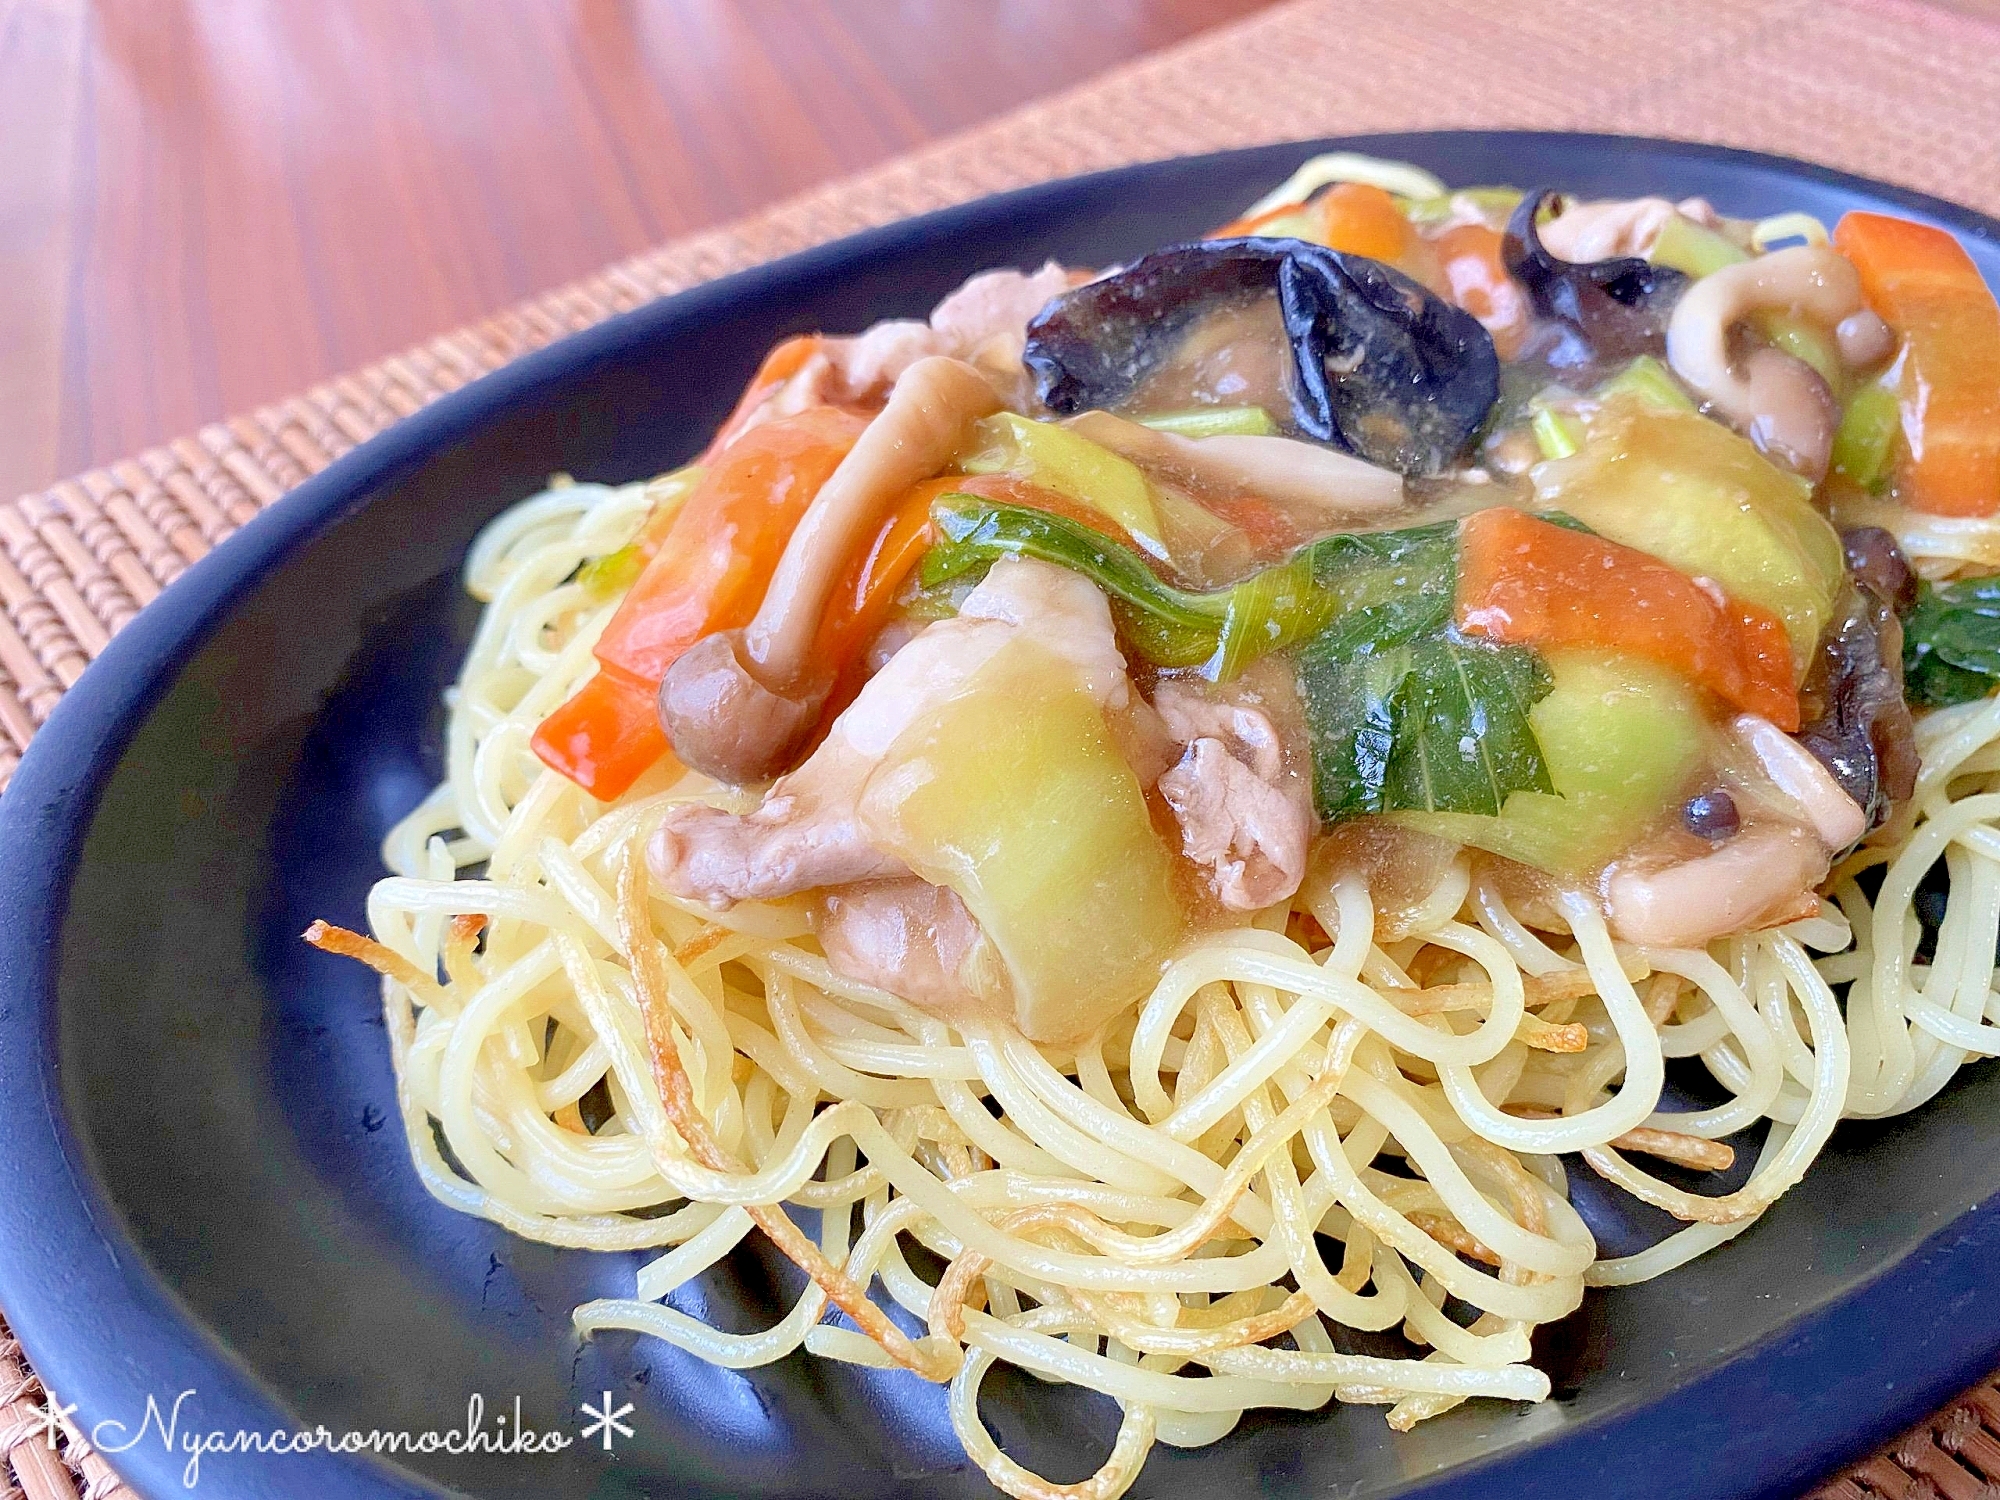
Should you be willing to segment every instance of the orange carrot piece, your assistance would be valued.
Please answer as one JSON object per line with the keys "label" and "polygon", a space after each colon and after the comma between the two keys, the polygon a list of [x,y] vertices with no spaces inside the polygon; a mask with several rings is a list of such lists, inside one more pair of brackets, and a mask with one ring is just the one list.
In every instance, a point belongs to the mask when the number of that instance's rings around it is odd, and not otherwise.
{"label": "orange carrot piece", "polygon": [[1204,493],[1197,503],[1215,517],[1245,533],[1257,557],[1281,558],[1311,539],[1311,533],[1289,511],[1260,496],[1251,493],[1214,490]]}
{"label": "orange carrot piece", "polygon": [[654,709],[654,693],[669,667],[691,644],[712,632],[743,626],[754,614],[786,545],[812,499],[859,437],[866,419],[836,408],[818,407],[755,427],[719,455],[673,518],[663,542],[610,620],[595,649],[601,671],[539,727],[531,742],[538,757],[602,800],[614,800],[670,748]]}
{"label": "orange carrot piece", "polygon": [[1935,514],[1982,517],[2000,511],[2000,306],[1959,241],[1945,230],[1883,215],[1850,211],[1836,226],[1834,244],[1859,270],[1867,302],[1903,340],[1900,384],[1903,450],[1896,472],[1895,491],[1904,504]]}
{"label": "orange carrot piece", "polygon": [[1476,512],[1461,523],[1457,615],[1460,631],[1496,641],[1547,648],[1578,647],[1628,652],[1675,670],[1737,709],[1761,715],[1789,732],[1797,729],[1801,718],[1789,639],[1782,620],[1770,610],[1728,599],[1643,552],[1546,522],[1508,507]]}
{"label": "orange carrot piece", "polygon": [[835,684],[822,721],[827,726],[854,698],[867,678],[866,655],[870,644],[886,622],[898,592],[933,540],[930,512],[932,501],[957,481],[933,480],[914,485],[890,513],[868,545],[850,561],[834,593],[815,640],[812,660],[835,671]]}
{"label": "orange carrot piece", "polygon": [[1400,266],[1418,242],[1416,231],[1390,194],[1377,186],[1347,181],[1330,187],[1310,204],[1324,241],[1330,248]]}
{"label": "orange carrot piece", "polygon": [[823,342],[818,335],[803,335],[783,341],[769,351],[730,415],[716,432],[700,461],[709,463],[748,426],[757,412],[781,384],[799,371],[814,354],[819,353]]}
{"label": "orange carrot piece", "polygon": [[628,594],[595,647],[598,659],[641,681],[656,685],[679,655],[704,635],[745,624],[755,612],[777,563],[806,508],[865,428],[865,419],[832,407],[818,407],[755,427],[719,456],[678,512],[660,550]]}
{"label": "orange carrot piece", "polygon": [[659,720],[655,702],[656,688],[636,681],[611,668],[603,668],[537,727],[530,744],[539,759],[600,800],[610,801],[623,794],[642,775],[672,750]]}

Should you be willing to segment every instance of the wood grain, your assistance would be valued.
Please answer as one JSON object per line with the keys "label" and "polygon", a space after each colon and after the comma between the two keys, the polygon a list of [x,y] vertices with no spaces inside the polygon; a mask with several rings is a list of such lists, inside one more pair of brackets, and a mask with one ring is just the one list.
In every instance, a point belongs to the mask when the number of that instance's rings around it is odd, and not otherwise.
{"label": "wood grain", "polygon": [[0,495],[15,494],[292,392],[692,229],[727,220],[829,178],[861,168],[1265,4],[1265,0],[480,0],[346,0],[332,5],[240,0],[0,0]]}
{"label": "wood grain", "polygon": [[74,88],[45,88],[41,80],[77,77],[84,34],[81,12],[63,0],[0,0],[0,495],[61,471],[58,445],[65,281],[73,225],[71,177],[77,98]]}

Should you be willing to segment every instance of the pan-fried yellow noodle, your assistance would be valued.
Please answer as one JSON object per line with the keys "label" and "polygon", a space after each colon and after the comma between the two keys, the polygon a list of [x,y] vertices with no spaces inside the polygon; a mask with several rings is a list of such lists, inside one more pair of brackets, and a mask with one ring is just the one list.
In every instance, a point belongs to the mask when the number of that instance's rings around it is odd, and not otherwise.
{"label": "pan-fried yellow noodle", "polygon": [[[1586,1288],[1656,1276],[1740,1232],[1804,1173],[1842,1114],[1882,1115],[1922,1103],[1970,1056],[2000,1052],[2000,999],[1991,988],[2000,888],[2000,701],[1976,703],[1922,721],[1923,781],[1898,839],[1850,858],[1819,917],[1695,949],[1644,951],[1613,943],[1593,901],[1565,898],[1568,933],[1532,931],[1462,856],[1420,906],[1379,923],[1364,879],[1308,880],[1287,911],[1197,941],[1138,1009],[1072,1049],[1036,1045],[999,1026],[952,1026],[833,972],[794,906],[745,903],[721,914],[647,893],[636,944],[620,928],[620,876],[670,804],[729,795],[692,774],[669,786],[657,771],[616,804],[600,805],[533,757],[530,731],[593,670],[590,648],[611,607],[571,580],[581,562],[622,545],[660,492],[567,484],[509,510],[479,539],[467,583],[488,607],[451,702],[447,781],[391,834],[367,914],[377,940],[412,967],[384,982],[404,1124],[423,1180],[447,1204],[565,1247],[656,1250],[630,1296],[577,1309],[579,1330],[637,1329],[736,1369],[796,1351],[875,1366],[896,1363],[882,1341],[825,1318],[835,1267],[907,1313],[901,1360],[951,1380],[950,1415],[970,1457],[1013,1495],[1117,1496],[1156,1441],[1189,1447],[1222,1438],[1249,1407],[1316,1408],[1329,1399],[1383,1404],[1401,1428],[1474,1396],[1541,1400],[1549,1380],[1528,1363],[1531,1330],[1574,1309]],[[979,1382],[995,1361],[1108,1394],[1126,1414],[1104,1468],[1078,1487],[1042,1481],[999,1452],[978,1418]],[[766,1331],[728,1334],[664,1301],[784,1208],[818,1210],[822,1276]],[[1560,1154],[1582,1151],[1595,1171],[1691,1225],[1643,1254],[1603,1261],[1567,1198]],[[1632,1147],[1682,1153],[1763,1120],[1773,1122],[1754,1172],[1727,1197],[1691,1195],[1637,1165]],[[1658,1112],[1665,1058],[1699,1056],[1733,1097],[1693,1115]],[[1934,961],[1916,964],[1915,884],[1942,855],[1952,891]],[[652,1044],[634,949],[655,945],[672,1021],[671,1048]],[[1338,1353],[1332,1328],[1400,1331],[1428,1354],[1399,1360]],[[702,1148],[675,1129],[654,1069],[684,1066]],[[915,1269],[907,1247],[922,1245],[951,1266],[940,1288]],[[602,1081],[611,1117],[587,1128],[578,1106]],[[1873,904],[1853,877],[1875,862],[1888,867]],[[1444,1311],[1446,1296],[1478,1311],[1468,1326]],[[1845,1017],[1827,985],[1853,981]],[[1334,935],[1310,950],[1287,932]]]}

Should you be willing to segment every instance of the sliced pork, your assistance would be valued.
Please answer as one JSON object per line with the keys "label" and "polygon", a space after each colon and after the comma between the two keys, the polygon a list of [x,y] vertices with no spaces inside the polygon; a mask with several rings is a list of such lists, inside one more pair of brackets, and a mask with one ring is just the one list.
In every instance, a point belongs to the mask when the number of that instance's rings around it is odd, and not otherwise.
{"label": "sliced pork", "polygon": [[1304,779],[1288,770],[1278,731],[1260,707],[1211,700],[1182,685],[1170,683],[1161,686],[1153,703],[1173,738],[1184,747],[1180,760],[1159,778],[1158,789],[1180,822],[1185,856],[1212,871],[1219,900],[1231,910],[1259,910],[1292,896],[1303,877],[1314,819]]}

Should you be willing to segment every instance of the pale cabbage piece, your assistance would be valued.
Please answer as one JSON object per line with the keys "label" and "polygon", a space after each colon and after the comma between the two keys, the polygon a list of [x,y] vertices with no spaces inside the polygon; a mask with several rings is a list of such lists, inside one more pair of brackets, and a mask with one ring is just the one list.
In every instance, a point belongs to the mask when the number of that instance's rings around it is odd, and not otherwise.
{"label": "pale cabbage piece", "polygon": [[980,668],[959,694],[898,738],[868,782],[857,815],[871,842],[925,879],[955,891],[1005,961],[1008,993],[982,996],[996,1010],[1008,1008],[1021,1034],[1039,1043],[1080,1039],[1148,992],[1185,933],[1186,919],[1175,891],[1171,853],[1154,828],[1142,785],[1111,734],[1098,701],[1071,663],[1029,640],[1016,639]]}

